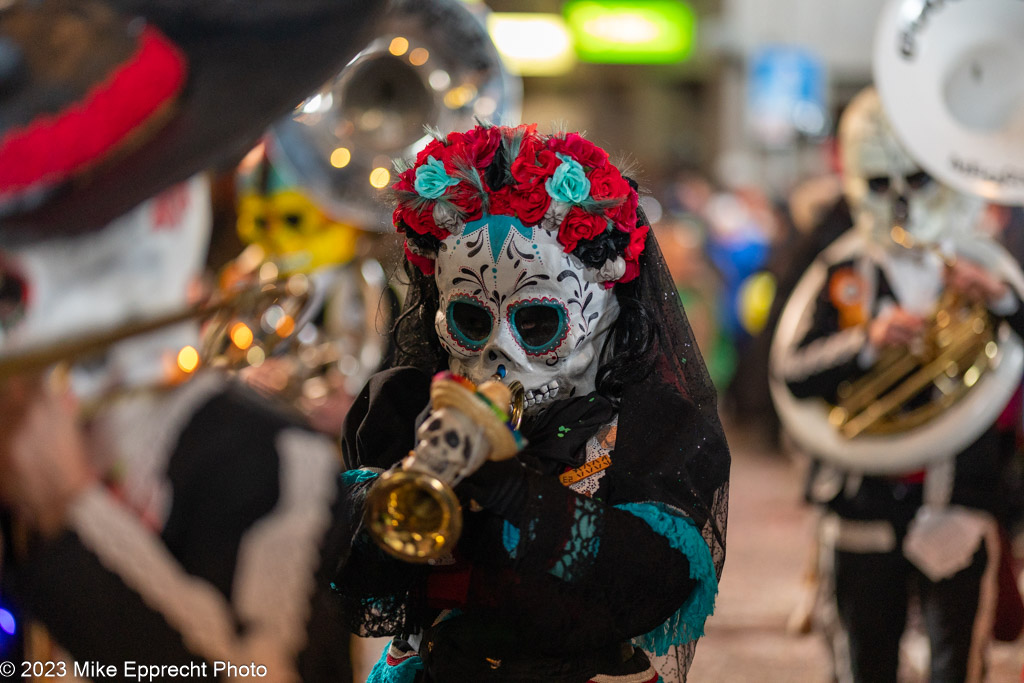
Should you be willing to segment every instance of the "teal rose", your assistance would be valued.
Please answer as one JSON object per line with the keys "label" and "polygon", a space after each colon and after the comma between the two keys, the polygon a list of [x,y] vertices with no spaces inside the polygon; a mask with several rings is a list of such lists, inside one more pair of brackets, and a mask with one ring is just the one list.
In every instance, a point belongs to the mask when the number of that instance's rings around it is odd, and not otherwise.
{"label": "teal rose", "polygon": [[545,187],[549,195],[555,200],[572,204],[580,204],[589,196],[591,184],[586,175],[583,168],[579,162],[566,155],[560,153],[556,155],[562,162],[555,170],[551,178],[546,181]]}
{"label": "teal rose", "polygon": [[449,186],[457,185],[459,180],[448,175],[442,162],[432,157],[416,169],[414,188],[419,196],[429,199],[436,199],[442,196]]}

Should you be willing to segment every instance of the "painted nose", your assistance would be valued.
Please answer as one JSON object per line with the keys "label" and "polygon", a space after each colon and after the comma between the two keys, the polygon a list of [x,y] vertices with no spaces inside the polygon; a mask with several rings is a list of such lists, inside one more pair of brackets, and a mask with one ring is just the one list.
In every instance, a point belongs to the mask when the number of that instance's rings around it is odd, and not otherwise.
{"label": "painted nose", "polygon": [[894,221],[901,224],[905,224],[909,216],[909,204],[906,196],[902,194],[897,194],[892,201],[892,213]]}

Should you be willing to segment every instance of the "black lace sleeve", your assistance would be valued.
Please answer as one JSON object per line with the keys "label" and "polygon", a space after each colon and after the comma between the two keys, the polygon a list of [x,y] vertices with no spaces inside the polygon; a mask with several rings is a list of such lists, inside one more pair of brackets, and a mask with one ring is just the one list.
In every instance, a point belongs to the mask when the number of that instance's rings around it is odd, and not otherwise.
{"label": "black lace sleeve", "polygon": [[605,646],[647,633],[669,618],[690,595],[696,583],[691,577],[688,558],[638,516],[566,489],[555,477],[523,471],[528,495],[521,510],[506,512],[509,517],[485,523],[491,538],[480,538],[469,551],[474,563],[471,602],[494,609],[508,623],[515,626],[521,647],[547,654]]}

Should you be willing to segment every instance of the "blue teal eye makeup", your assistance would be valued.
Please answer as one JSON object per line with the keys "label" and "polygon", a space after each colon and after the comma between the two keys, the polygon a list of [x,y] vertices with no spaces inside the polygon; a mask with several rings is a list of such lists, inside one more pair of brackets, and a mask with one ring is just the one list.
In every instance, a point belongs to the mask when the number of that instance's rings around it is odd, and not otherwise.
{"label": "blue teal eye makeup", "polygon": [[458,344],[468,350],[475,351],[482,349],[490,337],[493,327],[493,317],[489,309],[484,306],[478,300],[468,297],[455,297],[449,302],[446,313],[448,328]]}
{"label": "blue teal eye makeup", "polygon": [[568,316],[563,305],[555,300],[547,299],[531,299],[513,304],[509,310],[509,318],[514,336],[529,355],[541,355],[556,349],[568,334]]}

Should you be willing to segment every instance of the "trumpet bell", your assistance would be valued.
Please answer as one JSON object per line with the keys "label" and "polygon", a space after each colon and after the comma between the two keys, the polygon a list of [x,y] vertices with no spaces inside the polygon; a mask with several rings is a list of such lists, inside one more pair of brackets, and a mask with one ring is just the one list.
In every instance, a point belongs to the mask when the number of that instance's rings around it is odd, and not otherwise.
{"label": "trumpet bell", "polygon": [[399,469],[384,472],[370,489],[366,499],[365,521],[369,532],[379,546],[391,555],[406,562],[427,563],[442,556],[451,550],[461,533],[462,525],[462,513],[459,501],[452,488],[438,479],[425,473]]}

